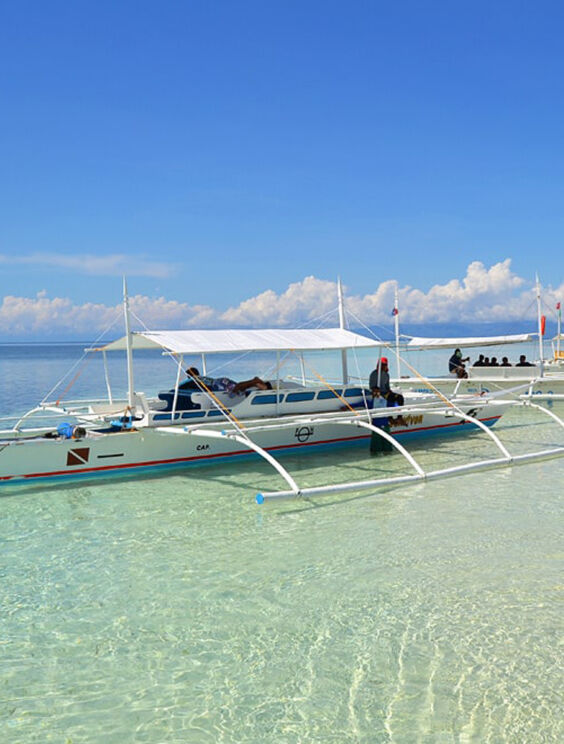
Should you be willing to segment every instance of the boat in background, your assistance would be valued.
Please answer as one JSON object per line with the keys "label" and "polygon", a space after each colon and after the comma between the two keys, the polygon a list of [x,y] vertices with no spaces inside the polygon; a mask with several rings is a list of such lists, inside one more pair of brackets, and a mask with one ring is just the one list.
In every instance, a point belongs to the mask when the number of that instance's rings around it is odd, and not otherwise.
{"label": "boat in background", "polygon": [[[545,318],[542,314],[540,284],[537,276],[536,281],[537,318],[538,330],[532,333],[474,337],[434,338],[407,336],[407,343],[401,344],[400,339],[397,300],[396,293],[395,322],[395,349],[397,361],[397,375],[392,384],[405,390],[423,392],[430,389],[437,389],[447,394],[470,393],[491,393],[503,390],[521,399],[531,399],[552,401],[564,399],[564,352],[561,348],[562,335],[560,302],[557,306],[558,316],[557,336],[552,340],[552,357],[547,359],[544,352]],[[452,353],[455,349],[484,349],[493,347],[503,350],[514,345],[538,341],[539,360],[524,365],[496,366],[466,366],[467,378],[457,378],[455,374],[423,377],[400,355],[400,349],[407,351],[417,350],[426,351],[445,349]],[[409,370],[409,375],[401,375],[401,365]]]}

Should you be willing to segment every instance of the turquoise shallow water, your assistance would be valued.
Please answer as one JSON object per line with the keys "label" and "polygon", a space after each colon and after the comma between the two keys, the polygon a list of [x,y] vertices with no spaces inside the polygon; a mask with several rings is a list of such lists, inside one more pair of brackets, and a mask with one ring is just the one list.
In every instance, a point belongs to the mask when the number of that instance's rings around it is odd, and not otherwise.
{"label": "turquoise shallow water", "polygon": [[[564,740],[562,630],[562,487],[564,463],[562,459],[393,490],[255,505],[254,493],[284,485],[260,463],[197,469],[165,477],[16,491],[1,498],[0,740],[12,743],[151,742],[559,742]],[[359,449],[284,461],[302,485],[406,470],[396,457],[372,458]],[[563,442],[555,425],[517,410],[495,428],[513,452]],[[416,444],[414,452],[425,466],[434,467],[494,454],[488,443],[474,437]]]}

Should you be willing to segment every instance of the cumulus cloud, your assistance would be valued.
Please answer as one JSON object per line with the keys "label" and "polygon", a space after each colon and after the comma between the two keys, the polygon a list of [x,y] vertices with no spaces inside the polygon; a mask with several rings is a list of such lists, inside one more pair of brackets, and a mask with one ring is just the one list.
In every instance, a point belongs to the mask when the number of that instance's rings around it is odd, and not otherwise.
{"label": "cumulus cloud", "polygon": [[[10,337],[41,336],[63,337],[68,336],[80,337],[90,339],[111,328],[115,328],[114,335],[121,333],[123,309],[121,303],[111,306],[94,303],[75,304],[69,298],[49,298],[43,289],[33,298],[5,296],[0,306],[0,334]],[[134,317],[140,319],[136,327],[140,329],[144,326],[159,329],[172,328],[209,327],[217,323],[217,313],[211,308],[201,305],[190,306],[185,303],[139,295],[130,297],[130,308]]]}
{"label": "cumulus cloud", "polygon": [[14,255],[0,254],[0,264],[14,264],[38,266],[43,266],[74,271],[85,274],[115,276],[149,276],[155,278],[165,278],[171,275],[175,267],[171,264],[146,260],[142,257],[130,256],[123,254],[96,255],[79,253],[75,255],[48,253],[35,253],[27,255]]}
{"label": "cumulus cloud", "polygon": [[[476,260],[470,264],[463,279],[453,279],[443,284],[436,284],[426,291],[407,285],[397,288],[402,322],[448,322],[465,320],[471,322],[508,321],[534,317],[536,312],[535,295],[531,287],[511,270],[511,260],[507,259],[488,268],[481,262]],[[278,295],[270,289],[221,314],[218,319],[222,325],[239,325],[284,326],[302,324],[325,313],[335,307],[337,302],[336,282],[326,281],[310,276],[300,282],[290,285],[286,291]],[[394,301],[396,281],[384,280],[372,292],[362,296],[346,292],[346,306],[365,324],[389,323]],[[558,289],[543,288],[543,298],[546,305],[554,307],[558,298],[564,296],[564,283]]]}
{"label": "cumulus cloud", "polygon": [[0,333],[7,336],[22,337],[30,335],[82,335],[87,338],[91,336],[93,331],[100,330],[110,325],[116,318],[116,309],[100,304],[88,303],[77,305],[67,298],[50,298],[42,291],[32,298],[5,296],[0,307]]}
{"label": "cumulus cloud", "polygon": [[[329,313],[337,304],[336,283],[310,276],[290,285],[281,295],[270,289],[226,310],[205,305],[191,305],[162,297],[154,298],[138,295],[129,298],[132,311],[147,327],[154,329],[178,328],[263,327],[299,326]],[[478,261],[470,263],[463,279],[453,279],[443,284],[436,284],[427,291],[409,286],[399,287],[401,322],[502,321],[533,319],[536,313],[534,289],[511,270],[511,261],[507,259],[488,268]],[[71,336],[93,339],[114,323],[111,338],[121,333],[121,303],[111,306],[93,303],[77,304],[66,298],[50,298],[43,289],[34,297],[5,296],[0,306],[0,334],[5,338],[45,337],[62,338]],[[394,301],[395,281],[387,280],[382,282],[370,293],[361,296],[346,292],[347,308],[366,325],[391,322],[390,314]],[[543,301],[548,308],[554,308],[557,301],[564,299],[564,282],[557,287],[543,287]]]}
{"label": "cumulus cloud", "polygon": [[271,290],[266,291],[241,303],[238,307],[229,309],[220,315],[220,319],[223,325],[276,327],[300,324],[306,321],[319,316],[334,308],[336,301],[336,283],[319,279],[309,276],[300,282],[291,284],[285,292],[279,295]]}
{"label": "cumulus cloud", "polygon": [[[510,320],[522,318],[532,298],[530,289],[523,289],[526,281],[512,272],[510,258],[487,269],[481,261],[475,261],[470,264],[463,280],[453,279],[444,284],[435,285],[427,292],[408,286],[400,287],[398,293],[403,321],[443,322],[465,320],[474,321]],[[381,322],[388,315],[393,304],[395,282],[383,282],[373,294],[353,299],[353,304],[359,317],[367,317],[373,322]]]}

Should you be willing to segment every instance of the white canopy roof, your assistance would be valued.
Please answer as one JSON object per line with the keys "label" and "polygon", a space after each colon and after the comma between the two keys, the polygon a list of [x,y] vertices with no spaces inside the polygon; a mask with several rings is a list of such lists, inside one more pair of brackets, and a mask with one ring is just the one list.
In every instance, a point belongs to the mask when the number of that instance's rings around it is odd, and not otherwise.
{"label": "white canopy roof", "polygon": [[[231,330],[189,330],[142,332],[132,334],[132,349],[142,349],[161,348],[178,354],[226,353],[247,351],[328,350],[355,348],[380,347],[383,343],[341,328],[330,329],[277,329],[245,330],[241,329]],[[125,336],[96,350],[126,350]]]}
{"label": "white canopy roof", "polygon": [[440,338],[411,337],[407,345],[408,348],[447,348],[493,346],[518,343],[522,343],[532,341],[534,337],[532,334],[516,334],[509,335],[478,337]]}

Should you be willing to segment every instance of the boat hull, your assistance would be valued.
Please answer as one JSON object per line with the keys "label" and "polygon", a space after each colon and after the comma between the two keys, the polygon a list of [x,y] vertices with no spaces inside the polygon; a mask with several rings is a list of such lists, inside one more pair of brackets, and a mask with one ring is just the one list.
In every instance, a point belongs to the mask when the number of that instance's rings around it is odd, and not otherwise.
{"label": "boat hull", "polygon": [[[180,427],[169,427],[167,431],[148,428],[135,431],[117,432],[80,440],[56,440],[37,437],[26,439],[0,441],[0,487],[33,483],[42,484],[51,482],[147,474],[179,468],[222,463],[258,456],[243,444],[228,438],[209,438],[205,436],[206,429],[217,435],[222,429],[218,424],[195,427],[201,434],[193,436]],[[244,421],[253,442],[276,457],[285,454],[307,453],[337,447],[369,444],[371,430],[344,424],[351,418],[348,412],[341,417],[331,415],[331,421],[303,417],[287,418],[280,427],[280,420],[269,425],[268,420]],[[409,413],[402,422],[390,419],[390,432],[401,441],[423,436],[465,433],[477,427],[449,413]],[[479,412],[478,419],[488,426],[495,424],[502,414],[502,407],[492,403]],[[236,434],[236,430],[227,424],[222,430]],[[465,413],[475,414],[476,410],[467,405]],[[173,428],[182,433],[173,434]]]}

